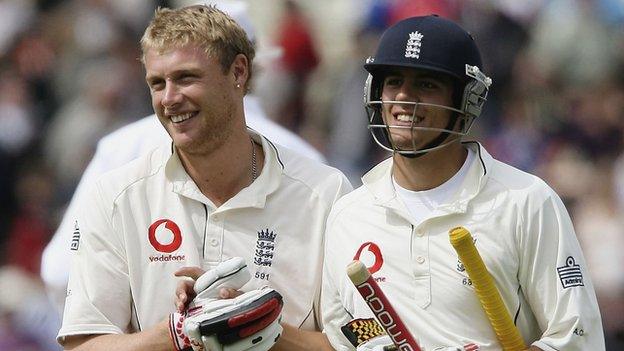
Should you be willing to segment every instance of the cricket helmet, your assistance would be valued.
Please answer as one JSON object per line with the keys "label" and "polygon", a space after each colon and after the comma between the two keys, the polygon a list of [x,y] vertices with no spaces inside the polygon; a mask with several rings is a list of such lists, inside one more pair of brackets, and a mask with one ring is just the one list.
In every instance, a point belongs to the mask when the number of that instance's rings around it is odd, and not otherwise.
{"label": "cricket helmet", "polygon": [[[369,129],[374,139],[382,148],[409,157],[414,157],[445,146],[467,134],[474,120],[481,114],[492,80],[482,73],[482,64],[480,52],[472,36],[457,24],[449,20],[433,15],[405,19],[397,23],[385,31],[381,38],[375,55],[367,59],[364,67],[369,73],[365,86],[365,105],[369,119]],[[382,117],[382,108],[384,104],[406,104],[415,106],[414,111],[420,105],[446,109],[455,112],[446,127],[437,129],[441,134],[421,149],[401,149],[394,145],[390,136],[390,128],[411,128],[403,126],[387,126]],[[416,102],[381,101],[384,77],[388,70],[396,67],[420,69],[439,73],[451,77],[454,83],[453,106],[447,106]],[[412,122],[411,131],[422,129],[434,129],[418,127]]]}

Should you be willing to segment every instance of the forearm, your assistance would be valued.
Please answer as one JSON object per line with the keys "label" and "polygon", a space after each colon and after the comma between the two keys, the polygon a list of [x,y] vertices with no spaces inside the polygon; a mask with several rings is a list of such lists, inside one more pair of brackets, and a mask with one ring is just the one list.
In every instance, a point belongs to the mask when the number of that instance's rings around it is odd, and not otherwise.
{"label": "forearm", "polygon": [[169,335],[168,324],[166,319],[155,326],[151,328],[141,332],[130,334],[113,334],[99,335],[77,336],[68,337],[66,341],[63,345],[65,350],[78,351],[107,351],[111,350],[124,351],[173,351],[173,345]]}
{"label": "forearm", "polygon": [[300,330],[290,325],[282,324],[283,328],[283,332],[282,335],[276,344],[270,351],[331,351],[335,350],[331,346],[326,336],[320,332]]}

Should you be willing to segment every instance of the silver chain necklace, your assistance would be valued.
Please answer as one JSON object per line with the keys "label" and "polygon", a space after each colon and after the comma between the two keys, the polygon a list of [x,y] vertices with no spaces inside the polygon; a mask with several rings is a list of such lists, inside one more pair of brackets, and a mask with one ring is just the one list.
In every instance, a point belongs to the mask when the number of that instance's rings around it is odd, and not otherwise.
{"label": "silver chain necklace", "polygon": [[252,138],[250,137],[251,144],[252,148],[252,181],[255,181],[257,177],[257,163],[255,145],[253,144],[255,144]]}

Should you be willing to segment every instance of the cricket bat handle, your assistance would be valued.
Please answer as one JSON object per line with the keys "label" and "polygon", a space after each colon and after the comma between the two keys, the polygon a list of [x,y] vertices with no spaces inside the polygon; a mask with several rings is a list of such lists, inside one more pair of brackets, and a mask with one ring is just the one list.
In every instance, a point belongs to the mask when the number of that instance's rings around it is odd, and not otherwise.
{"label": "cricket bat handle", "polygon": [[385,295],[364,264],[356,259],[347,266],[347,273],[356,288],[393,342],[399,351],[421,351],[421,350],[414,338],[410,333],[388,300]]}
{"label": "cricket bat handle", "polygon": [[486,314],[489,321],[494,330],[497,337],[502,346],[505,351],[517,351],[527,349],[520,334],[504,304],[501,296],[494,283],[494,282],[474,244],[473,239],[468,230],[463,227],[457,227],[449,230],[450,241],[462,262],[475,290],[481,305]]}

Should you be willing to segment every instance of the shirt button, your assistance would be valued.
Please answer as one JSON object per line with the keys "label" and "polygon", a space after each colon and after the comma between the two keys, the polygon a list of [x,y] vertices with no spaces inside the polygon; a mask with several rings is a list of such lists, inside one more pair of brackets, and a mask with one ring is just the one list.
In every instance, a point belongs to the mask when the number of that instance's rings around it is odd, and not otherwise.
{"label": "shirt button", "polygon": [[218,246],[219,242],[219,240],[214,238],[210,240],[210,244],[215,247]]}
{"label": "shirt button", "polygon": [[424,235],[424,231],[422,229],[418,229],[416,230],[416,234],[418,237],[422,237]]}
{"label": "shirt button", "polygon": [[420,264],[424,263],[425,262],[425,258],[422,256],[418,256],[416,259],[416,261]]}

